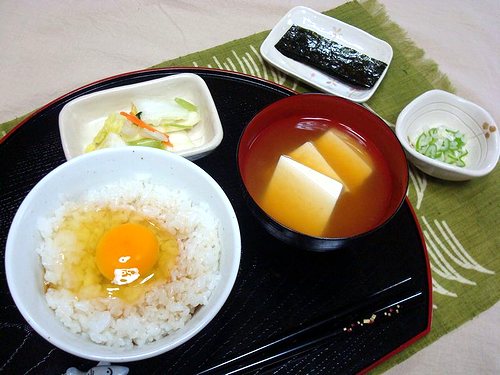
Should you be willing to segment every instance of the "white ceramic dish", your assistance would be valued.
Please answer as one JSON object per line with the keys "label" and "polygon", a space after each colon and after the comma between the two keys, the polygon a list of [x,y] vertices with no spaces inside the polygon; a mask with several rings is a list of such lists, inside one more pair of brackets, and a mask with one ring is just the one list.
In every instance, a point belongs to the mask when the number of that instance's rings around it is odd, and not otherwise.
{"label": "white ceramic dish", "polygon": [[[43,337],[55,346],[77,356],[98,361],[121,362],[140,360],[161,354],[178,346],[192,337],[202,329],[214,318],[225,302],[235,282],[240,262],[241,244],[239,228],[235,213],[226,195],[217,183],[204,171],[193,163],[175,154],[145,147],[128,147],[122,148],[99,150],[68,161],[45,176],[30,192],[23,201],[14,218],[8,235],[5,256],[5,267],[9,289],[18,308],[29,324]],[[44,296],[43,271],[39,256],[35,251],[41,240],[37,227],[37,221],[41,217],[50,217],[63,200],[79,197],[86,190],[123,179],[132,179],[138,177],[150,177],[152,183],[159,184],[187,191],[193,199],[206,202],[219,219],[222,229],[220,234],[222,244],[220,264],[221,279],[206,305],[202,306],[186,324],[183,328],[170,335],[150,344],[123,350],[115,349],[97,344],[72,333],[63,326],[48,306]]]}
{"label": "white ceramic dish", "polygon": [[192,160],[203,157],[213,150],[221,143],[223,136],[223,130],[217,110],[210,92],[204,80],[196,74],[188,73],[182,73],[166,77],[100,91],[79,97],[66,104],[61,111],[59,117],[59,126],[62,145],[67,160],[82,154],[85,148],[93,139],[110,113],[124,111],[128,112],[132,103],[138,100],[149,99],[171,101],[176,97],[180,97],[197,105],[201,117],[200,122],[189,131],[189,135],[193,142],[194,147],[180,149],[174,153]]}
{"label": "white ceramic dish", "polygon": [[[498,161],[500,151],[499,130],[495,122],[489,113],[477,105],[453,94],[440,90],[431,90],[416,98],[405,107],[398,117],[396,124],[396,134],[404,148],[410,161],[422,171],[432,176],[447,180],[461,181],[483,176],[491,172],[495,167]],[[459,167],[436,160],[419,153],[415,150],[414,146],[419,135],[430,128],[442,126],[451,129],[458,130],[464,135],[468,154],[465,159],[466,167]]]}
{"label": "white ceramic dish", "polygon": [[[393,55],[392,47],[388,43],[373,36],[353,26],[303,6],[297,6],[292,9],[277,23],[261,46],[260,51],[264,59],[282,71],[323,91],[358,102],[365,102],[374,94],[387,71]],[[386,63],[387,67],[372,89],[363,89],[349,85],[314,68],[293,60],[283,55],[275,48],[275,44],[279,41],[292,25],[297,25],[315,32],[338,43]]]}

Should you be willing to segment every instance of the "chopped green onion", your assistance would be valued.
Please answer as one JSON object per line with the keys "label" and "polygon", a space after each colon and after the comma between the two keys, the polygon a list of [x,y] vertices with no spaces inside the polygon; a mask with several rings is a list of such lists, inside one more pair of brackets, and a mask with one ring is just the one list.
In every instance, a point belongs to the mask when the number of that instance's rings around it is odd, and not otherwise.
{"label": "chopped green onion", "polygon": [[415,146],[416,151],[428,157],[461,167],[465,167],[465,163],[464,159],[468,152],[464,147],[466,143],[464,137],[464,135],[457,130],[448,129],[444,127],[434,127],[420,134],[420,135],[417,139]]}

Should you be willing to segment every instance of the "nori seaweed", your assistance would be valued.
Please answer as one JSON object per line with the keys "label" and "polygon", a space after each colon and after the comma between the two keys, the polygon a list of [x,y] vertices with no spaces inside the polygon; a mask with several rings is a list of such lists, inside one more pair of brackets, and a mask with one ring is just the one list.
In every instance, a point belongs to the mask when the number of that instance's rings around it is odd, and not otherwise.
{"label": "nori seaweed", "polygon": [[315,32],[296,25],[292,25],[275,46],[277,50],[287,57],[297,61],[314,67],[331,76],[333,76],[349,84],[363,87],[369,89],[373,87],[382,74],[387,65],[386,63],[370,57],[355,50],[335,42],[320,35]]}

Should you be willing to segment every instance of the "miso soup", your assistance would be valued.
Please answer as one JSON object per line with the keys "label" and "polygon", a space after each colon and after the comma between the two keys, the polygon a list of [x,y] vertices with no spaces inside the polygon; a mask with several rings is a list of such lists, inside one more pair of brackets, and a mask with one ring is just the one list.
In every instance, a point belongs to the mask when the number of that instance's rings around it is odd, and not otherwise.
{"label": "miso soup", "polygon": [[[281,224],[300,232],[319,237],[345,237],[362,233],[380,224],[388,207],[392,189],[389,174],[389,170],[377,148],[370,142],[345,125],[324,119],[312,118],[283,118],[265,129],[255,138],[245,159],[244,178],[249,193],[262,209]],[[297,125],[290,126],[291,121]]]}

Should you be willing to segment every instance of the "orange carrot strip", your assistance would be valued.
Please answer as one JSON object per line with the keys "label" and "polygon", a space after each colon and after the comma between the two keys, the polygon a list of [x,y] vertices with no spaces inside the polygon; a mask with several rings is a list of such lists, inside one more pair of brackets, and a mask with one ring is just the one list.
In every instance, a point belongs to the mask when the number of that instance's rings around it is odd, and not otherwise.
{"label": "orange carrot strip", "polygon": [[[137,117],[128,113],[122,111],[122,112],[119,114],[125,117],[130,121],[136,125],[142,128],[149,130],[153,132],[159,132],[158,130],[141,120]],[[161,132],[159,133],[163,134],[165,133],[161,133]]]}
{"label": "orange carrot strip", "polygon": [[173,147],[173,144],[168,140],[166,141],[162,141],[162,143],[164,146],[168,146]]}
{"label": "orange carrot strip", "polygon": [[155,133],[158,133],[166,137],[168,139],[165,141],[162,143],[169,146],[173,146],[169,140],[169,136],[168,135],[164,133],[159,131],[150,125],[141,120],[137,117],[131,114],[122,111],[122,112],[119,113],[126,118],[134,124],[142,128],[146,129]]}

